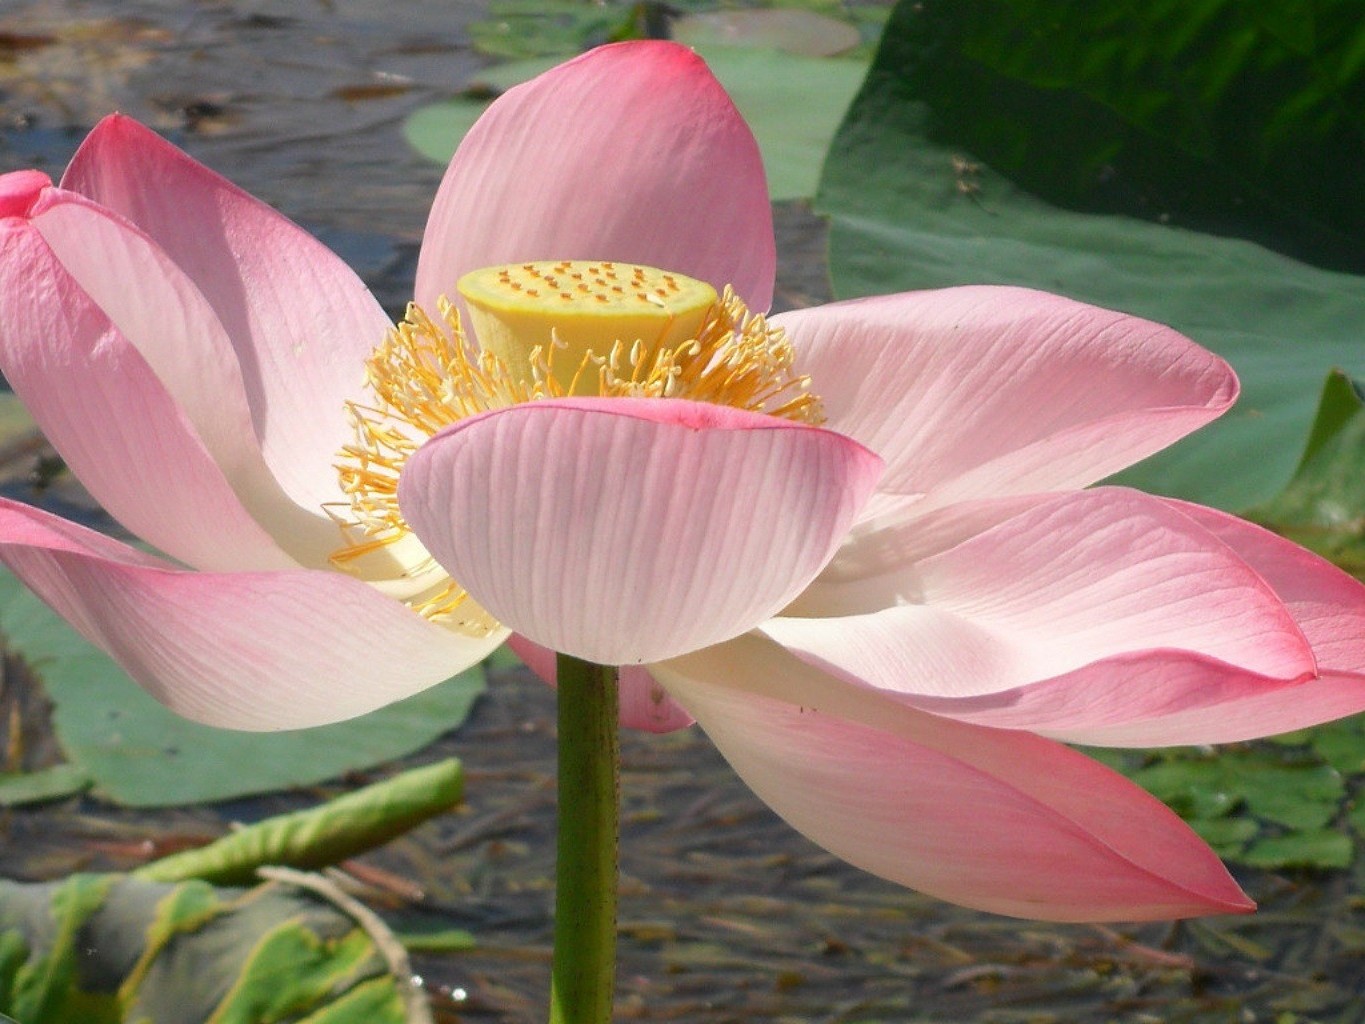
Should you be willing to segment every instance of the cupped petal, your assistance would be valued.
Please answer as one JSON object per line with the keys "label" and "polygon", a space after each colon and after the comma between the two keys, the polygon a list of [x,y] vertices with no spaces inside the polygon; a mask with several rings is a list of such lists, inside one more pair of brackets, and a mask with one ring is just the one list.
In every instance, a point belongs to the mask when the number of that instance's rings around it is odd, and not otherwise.
{"label": "cupped petal", "polygon": [[67,272],[35,227],[26,221],[14,217],[0,224],[6,258],[0,261],[0,303],[5,327],[0,332],[0,368],[48,439],[103,507],[128,529],[171,556],[198,567],[226,570],[280,568],[297,564],[244,508],[182,407],[173,399],[146,361]]}
{"label": "cupped petal", "polygon": [[481,636],[462,634],[436,626],[356,580],[336,574],[303,569],[219,574],[183,571],[94,532],[21,504],[0,499],[0,560],[88,640],[112,656],[136,682],[178,714],[214,726],[265,731],[318,725],[353,717],[411,695],[480,661],[505,638],[505,630]]}
{"label": "cupped petal", "polygon": [[442,182],[427,224],[417,274],[416,301],[432,311],[440,294],[455,298],[455,283],[466,272],[488,266],[551,259],[613,260],[659,267],[721,286],[730,283],[752,309],[766,310],[771,301],[775,269],[775,247],[766,181],[756,141],[726,93],[694,51],[667,41],[637,41],[600,47],[513,89],[494,102],[461,143]]}
{"label": "cupped petal", "polygon": [[784,615],[761,625],[761,631],[807,661],[845,678],[891,692],[930,697],[973,697],[1001,693],[1124,656],[1184,652],[1280,680],[1304,680],[1317,671],[1311,647],[1289,610],[1262,577],[1233,552],[1164,501],[1127,489],[1104,488],[1055,496],[939,554],[856,581],[814,584]]}
{"label": "cupped petal", "polygon": [[1026,733],[986,729],[940,719],[839,681],[790,657],[766,640],[749,636],[654,667],[672,694],[694,715],[743,780],[782,817],[816,843],[865,870],[943,899],[1000,914],[1061,921],[1162,919],[1251,910],[1252,906],[1211,851],[1173,812],[1127,780],[1066,747]]}
{"label": "cupped petal", "polygon": [[727,639],[754,626],[790,601],[822,568],[874,485],[882,463],[862,446],[830,431],[726,407],[669,399],[561,399],[527,403],[469,418],[437,435],[409,459],[397,491],[403,516],[429,551],[490,614],[537,644],[602,664],[645,664]]}
{"label": "cupped petal", "polygon": [[319,506],[303,508],[282,490],[262,456],[232,342],[198,288],[154,241],[126,220],[76,193],[52,188],[35,203],[29,222],[41,235],[73,282],[137,351],[184,414],[242,504],[285,550],[305,566],[322,567],[337,544],[337,527]]}
{"label": "cupped petal", "polygon": [[[618,681],[620,708],[619,721],[621,726],[653,733],[666,733],[690,726],[695,720],[673,700],[645,666],[626,665],[619,670]],[[554,687],[557,681],[556,653],[513,633],[507,644],[541,680]]]}
{"label": "cupped petal", "polygon": [[292,222],[128,117],[115,115],[103,120],[84,141],[61,180],[62,187],[86,196],[139,226],[188,277],[209,303],[234,348],[263,456],[280,485],[300,506],[311,509],[342,498],[333,464],[341,446],[353,439],[344,402],[364,397],[364,361],[393,325],[360,280],[342,260]]}
{"label": "cupped petal", "polygon": [[823,401],[829,427],[865,443],[888,461],[882,491],[922,495],[919,514],[951,501],[1080,488],[1165,447],[1228,409],[1238,392],[1235,376],[1224,361],[1165,326],[1045,293],[1010,287],[961,287],[856,300],[780,314],[772,322],[786,330],[797,350],[797,366]]}

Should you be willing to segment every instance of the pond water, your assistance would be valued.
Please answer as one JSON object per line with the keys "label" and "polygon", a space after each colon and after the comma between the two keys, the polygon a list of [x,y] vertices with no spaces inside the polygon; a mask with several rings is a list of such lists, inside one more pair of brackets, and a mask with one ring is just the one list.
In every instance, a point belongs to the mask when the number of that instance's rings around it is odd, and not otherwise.
{"label": "pond water", "polygon": [[[1140,927],[1042,926],[967,912],[878,881],[817,850],[776,819],[732,774],[698,730],[665,737],[628,736],[624,744],[620,1018],[687,1021],[936,1022],[1344,1022],[1365,1020],[1365,930],[1360,869],[1312,875],[1244,874],[1264,909],[1256,917]],[[315,232],[354,265],[392,312],[406,301],[425,213],[442,171],[408,149],[399,130],[408,112],[465,88],[486,61],[469,47],[467,25],[484,15],[481,3],[418,0],[293,0],[184,3],[6,0],[0,12],[0,171],[37,165],[56,176],[88,127],[111,109],[134,115]],[[554,744],[552,695],[520,669],[499,673],[467,726],[418,759],[455,753],[469,770],[466,807],[366,859],[415,888],[386,909],[397,917],[416,912],[476,932],[477,952],[417,960],[443,1020],[527,1022],[543,1019],[551,926]],[[136,813],[85,799],[7,815],[0,870],[15,878],[50,878],[78,869],[130,866],[167,838],[220,833],[227,822],[301,805],[319,794],[290,794],[226,806]],[[778,208],[781,307],[826,300],[821,221],[798,203]],[[24,437],[4,447],[6,492],[20,497],[42,442]],[[80,503],[74,483],[60,479],[46,500]]]}

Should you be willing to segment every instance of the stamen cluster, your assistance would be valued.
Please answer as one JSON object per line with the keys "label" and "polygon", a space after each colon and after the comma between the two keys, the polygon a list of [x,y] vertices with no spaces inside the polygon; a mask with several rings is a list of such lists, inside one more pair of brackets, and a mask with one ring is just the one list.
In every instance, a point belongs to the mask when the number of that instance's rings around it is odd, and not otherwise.
{"label": "stamen cluster", "polygon": [[[640,339],[614,339],[600,352],[589,350],[569,374],[555,374],[555,356],[565,347],[557,340],[530,348],[523,366],[513,366],[466,339],[457,308],[443,296],[438,303],[439,321],[413,303],[368,360],[365,375],[375,398],[372,404],[350,403],[348,411],[356,439],[342,449],[337,469],[349,504],[330,511],[343,532],[344,544],[331,558],[337,567],[369,579],[366,558],[387,549],[406,577],[417,577],[436,567],[412,536],[397,504],[398,479],[409,456],[429,438],[464,418],[518,403],[583,394],[605,397],[677,398],[718,404],[802,422],[817,423],[823,419],[819,399],[809,391],[809,379],[793,372],[794,352],[784,333],[758,314],[753,315],[728,286],[706,317],[697,336],[673,345],[652,346]],[[408,603],[428,618],[446,620],[463,603],[466,594],[455,583],[449,582]]]}

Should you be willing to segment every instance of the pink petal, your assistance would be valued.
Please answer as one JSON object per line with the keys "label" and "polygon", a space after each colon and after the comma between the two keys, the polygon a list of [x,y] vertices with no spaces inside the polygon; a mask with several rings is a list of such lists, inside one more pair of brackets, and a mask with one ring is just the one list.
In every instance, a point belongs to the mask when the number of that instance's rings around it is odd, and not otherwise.
{"label": "pink petal", "polygon": [[73,193],[53,189],[45,193],[32,208],[30,223],[37,229],[72,282],[138,352],[195,429],[196,434],[244,506],[294,558],[306,565],[323,566],[337,545],[337,528],[318,506],[303,509],[282,491],[261,456],[232,343],[198,289],[151,239],[118,216]]}
{"label": "pink petal", "polygon": [[[644,666],[628,666],[620,667],[618,681],[621,726],[653,733],[667,733],[690,726],[694,720],[668,694]],[[513,633],[507,644],[537,676],[553,688],[557,684],[556,653]]]}
{"label": "pink petal", "polygon": [[1238,392],[1234,374],[1223,361],[1165,326],[1042,293],[1006,287],[965,287],[871,298],[781,314],[772,321],[786,329],[798,350],[798,365],[824,403],[830,428],[858,439],[888,460],[882,491],[927,495],[919,512],[953,501],[1083,487],[1166,446],[1227,410]]}
{"label": "pink petal", "polygon": [[265,458],[282,487],[303,507],[315,508],[340,496],[334,464],[336,453],[351,437],[343,402],[363,395],[363,362],[392,325],[360,280],[339,258],[289,220],[198,163],[137,122],[117,114],[102,121],[84,142],[61,181],[63,187],[87,196],[130,220],[149,235],[196,285],[214,311],[236,351],[255,429]]}
{"label": "pink petal", "polygon": [[720,406],[664,399],[568,399],[527,403],[464,420],[425,444],[409,461],[398,486],[403,516],[434,557],[496,618],[538,644],[601,664],[639,664],[672,656],[739,635],[785,605],[820,570],[875,483],[881,462],[859,445],[829,431]]}
{"label": "pink petal", "polygon": [[411,695],[474,664],[491,652],[506,635],[468,636],[436,626],[356,580],[336,574],[300,569],[271,572],[201,573],[181,571],[88,530],[26,506],[0,499],[0,560],[91,642],[109,653],[137,683],[177,713],[211,725],[250,730],[272,730],[317,725],[353,717]]}
{"label": "pink petal", "polygon": [[1230,546],[1276,590],[1296,619],[1312,647],[1320,675],[1297,686],[1264,688],[1245,686],[1222,699],[1150,719],[1075,733],[1079,742],[1143,746],[1174,744],[1235,742],[1316,725],[1365,710],[1365,585],[1313,554],[1265,530],[1221,512],[1192,504],[1172,502],[1173,506]]}
{"label": "pink petal", "polygon": [[171,397],[146,362],[68,274],[31,223],[11,218],[0,225],[6,257],[0,261],[0,292],[5,328],[0,334],[0,367],[47,437],[97,500],[129,530],[176,558],[202,568],[277,568],[296,564],[247,513],[180,406]]}
{"label": "pink petal", "polygon": [[815,584],[786,615],[761,625],[761,630],[802,658],[844,677],[897,693],[935,697],[974,697],[1006,691],[1077,671],[1097,662],[1133,655],[1184,652],[1280,680],[1301,680],[1315,673],[1314,657],[1294,618],[1260,576],[1231,551],[1164,501],[1123,489],[1106,488],[1063,495],[1029,509],[946,551],[907,566],[888,565],[884,574],[846,583]]}
{"label": "pink petal", "polygon": [[35,170],[21,170],[0,175],[0,218],[15,217],[26,217],[33,204],[45,189],[51,186],[51,180],[45,173]]}
{"label": "pink petal", "polygon": [[[1314,677],[1278,679],[1254,673],[1202,655],[1158,650],[1111,658],[1047,680],[1000,693],[962,699],[911,697],[905,703],[941,716],[989,727],[1028,730],[1067,742],[1104,746],[1154,746],[1217,743],[1253,738],[1299,726],[1274,727],[1269,719],[1257,730],[1223,725],[1229,710],[1263,707],[1269,712],[1302,699],[1306,687],[1316,685]],[[1349,709],[1327,714],[1337,703],[1358,710],[1365,708],[1365,686],[1349,686],[1334,694],[1311,724],[1352,713]]]}
{"label": "pink petal", "polygon": [[1060,921],[1159,919],[1250,910],[1252,906],[1208,848],[1170,810],[1120,776],[1067,748],[1025,733],[983,729],[936,718],[840,683],[752,636],[655,667],[672,694],[693,713],[741,777],[786,820],[816,843],[867,871],[947,900],[996,913]]}
{"label": "pink petal", "polygon": [[662,41],[640,41],[600,47],[513,89],[495,101],[462,142],[442,182],[427,225],[417,275],[417,301],[431,311],[439,294],[455,297],[455,282],[466,272],[483,267],[545,259],[617,260],[679,272],[721,287],[729,282],[752,309],[765,310],[771,301],[776,259],[769,201],[758,145],[731,101],[700,58],[685,47]]}

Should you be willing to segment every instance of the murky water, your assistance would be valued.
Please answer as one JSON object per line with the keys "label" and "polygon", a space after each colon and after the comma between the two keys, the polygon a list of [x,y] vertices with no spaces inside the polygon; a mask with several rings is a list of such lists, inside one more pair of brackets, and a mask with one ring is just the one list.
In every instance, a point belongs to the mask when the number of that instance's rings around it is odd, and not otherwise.
{"label": "murky water", "polygon": [[[1365,933],[1359,911],[1360,871],[1301,877],[1257,875],[1246,881],[1267,907],[1257,918],[1136,928],[1048,927],[972,914],[878,882],[812,847],[777,820],[735,779],[700,732],[666,737],[629,736],[625,742],[621,1018],[693,1021],[960,1022],[1295,1022],[1365,1021]],[[197,2],[0,1],[0,170],[38,165],[56,176],[86,129],[111,109],[136,116],[314,231],[352,263],[392,311],[405,303],[426,210],[442,171],[408,150],[398,128],[411,109],[461,90],[483,63],[466,45],[465,25],[481,15],[481,4],[446,0]],[[439,1000],[444,1020],[543,1020],[552,896],[553,702],[550,693],[519,671],[499,678],[467,728],[439,745],[463,758],[470,772],[467,808],[370,858],[423,890],[422,899],[395,899],[391,915],[419,913],[475,931],[484,946],[476,953],[418,960],[433,991],[464,995]],[[258,816],[298,802],[284,796],[243,805],[159,813],[130,812],[84,800],[10,815],[0,863],[5,873],[29,878],[136,863],[144,840],[220,830],[233,815]],[[781,257],[780,306],[827,299],[820,222],[799,206],[778,209]],[[31,444],[6,455],[21,480],[40,451]],[[58,481],[57,501],[80,502],[72,484]]]}

